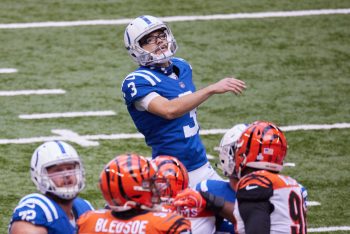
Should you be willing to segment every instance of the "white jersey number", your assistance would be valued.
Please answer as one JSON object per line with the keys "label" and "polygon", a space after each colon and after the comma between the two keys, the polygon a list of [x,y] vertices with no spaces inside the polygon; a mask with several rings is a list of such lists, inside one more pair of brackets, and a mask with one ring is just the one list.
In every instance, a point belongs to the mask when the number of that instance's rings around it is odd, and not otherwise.
{"label": "white jersey number", "polygon": [[[188,138],[193,136],[196,135],[199,129],[199,127],[196,116],[196,109],[194,109],[189,112],[191,118],[193,119],[194,125],[195,126],[191,127],[188,125],[183,126],[183,130],[184,132],[185,138]],[[183,93],[179,95],[179,97],[193,93],[190,91]]]}
{"label": "white jersey number", "polygon": [[19,212],[19,216],[20,216],[22,220],[29,221],[30,221],[34,220],[36,216],[36,212],[33,210],[27,210]]}
{"label": "white jersey number", "polygon": [[137,94],[137,90],[134,82],[131,82],[127,85],[129,89],[130,87],[132,92],[131,93],[131,97],[133,97]]}

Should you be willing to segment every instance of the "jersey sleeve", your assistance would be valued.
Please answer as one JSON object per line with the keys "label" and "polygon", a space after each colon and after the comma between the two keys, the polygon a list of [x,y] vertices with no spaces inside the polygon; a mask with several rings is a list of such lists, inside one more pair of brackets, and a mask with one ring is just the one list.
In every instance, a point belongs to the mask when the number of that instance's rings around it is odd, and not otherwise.
{"label": "jersey sleeve", "polygon": [[252,173],[242,178],[238,185],[238,190],[236,195],[239,202],[244,201],[254,201],[252,202],[261,201],[268,201],[269,199],[273,194],[273,185],[271,180],[263,175],[256,174]]}
{"label": "jersey sleeve", "polygon": [[273,194],[273,186],[272,182],[265,176],[252,173],[242,178],[238,185],[237,197],[238,205],[239,212],[241,216],[244,223],[246,233],[249,234],[250,233],[259,234],[270,233],[270,224],[271,226],[270,215],[274,209],[273,205],[268,201]]}
{"label": "jersey sleeve", "polygon": [[26,221],[31,223],[35,225],[45,226],[49,223],[58,218],[58,214],[56,209],[52,203],[43,195],[38,194],[36,195],[30,195],[23,198],[15,209],[12,216],[11,223],[18,221]]}
{"label": "jersey sleeve", "polygon": [[157,76],[150,72],[146,70],[138,70],[128,75],[124,80],[122,87],[123,96],[126,104],[130,105],[141,98],[146,96],[148,94],[155,91],[154,85],[155,86],[161,81]]}

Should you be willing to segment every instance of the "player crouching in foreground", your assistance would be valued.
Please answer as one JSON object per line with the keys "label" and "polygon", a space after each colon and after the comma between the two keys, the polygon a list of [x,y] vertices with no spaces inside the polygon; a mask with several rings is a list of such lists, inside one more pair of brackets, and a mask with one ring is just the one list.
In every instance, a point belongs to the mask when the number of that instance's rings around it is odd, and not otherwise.
{"label": "player crouching in foreground", "polygon": [[21,199],[12,216],[9,228],[9,234],[16,234],[31,233],[40,234],[72,234],[76,233],[75,221],[85,212],[93,209],[89,202],[78,197],[78,193],[83,190],[85,183],[84,169],[80,158],[75,149],[70,145],[61,141],[47,142],[38,147],[33,154],[31,160],[31,178],[37,188],[42,194],[35,193],[27,195]]}
{"label": "player crouching in foreground", "polygon": [[136,154],[127,154],[118,156],[107,164],[102,171],[100,175],[99,186],[104,198],[110,209],[89,212],[83,215],[78,221],[78,233],[147,233],[191,233],[191,226],[189,221],[182,217],[173,213],[159,212],[160,192],[157,188],[156,181],[156,176],[157,168],[155,164],[143,157]]}
{"label": "player crouching in foreground", "polygon": [[199,209],[195,207],[190,207],[183,209],[178,210],[173,204],[174,197],[180,192],[188,187],[189,183],[189,178],[188,173],[184,165],[176,158],[171,156],[167,156],[161,155],[152,160],[158,167],[156,183],[158,188],[161,193],[162,207],[162,211],[166,212],[170,212],[177,213],[182,216],[191,221],[192,233],[195,234],[201,234],[205,233],[207,234],[214,233],[215,229],[215,218],[213,212]]}
{"label": "player crouching in foreground", "polygon": [[[277,126],[270,122],[258,121],[251,124],[242,134],[237,143],[237,148],[234,154],[234,175],[239,179],[234,210],[235,232],[238,233],[252,233],[256,234],[275,233],[306,233],[306,208],[300,184],[290,177],[279,174],[283,167],[283,162],[287,152],[287,142],[283,133]],[[227,208],[225,201],[211,194],[196,193],[195,200],[192,191],[184,191],[184,194],[179,193],[174,202],[176,206],[182,207],[195,202],[202,203],[201,206],[221,212]],[[218,199],[222,201],[219,204]]]}

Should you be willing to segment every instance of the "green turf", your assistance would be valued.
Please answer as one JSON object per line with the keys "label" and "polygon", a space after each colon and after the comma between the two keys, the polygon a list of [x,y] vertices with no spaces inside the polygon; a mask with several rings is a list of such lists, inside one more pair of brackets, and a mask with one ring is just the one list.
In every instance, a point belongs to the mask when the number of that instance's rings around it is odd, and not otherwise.
{"label": "green turf", "polygon": [[[350,104],[350,15],[327,15],[303,17],[260,19],[177,22],[169,23],[180,47],[177,54],[190,62],[194,70],[194,79],[198,89],[224,77],[233,75],[247,82],[248,89],[241,97],[228,94],[214,96],[198,108],[198,119],[202,129],[229,128],[236,123],[248,123],[258,119],[270,120],[282,126],[304,124],[325,124],[349,122]],[[10,29],[0,29],[0,68],[15,68],[20,71],[15,74],[0,74],[0,91],[9,90],[62,88],[68,92],[63,95],[0,97],[0,139],[26,138],[52,135],[51,129],[69,129],[82,135],[92,134],[136,133],[135,128],[124,105],[120,88],[123,78],[135,68],[124,48],[123,39],[124,25],[116,26],[91,26],[56,28]],[[141,14],[154,14],[158,16],[215,14],[224,13],[337,8],[350,8],[350,1],[257,1],[180,1],[151,1],[58,1],[5,1],[0,2],[0,23],[71,20],[114,19],[126,17],[135,17]],[[310,207],[308,213],[309,227],[340,226],[350,226],[349,197],[350,174],[349,145],[350,129],[335,130],[299,131],[286,133],[289,144],[288,161],[296,163],[296,168],[285,168],[285,173],[292,175],[308,188],[310,200],[320,202],[322,206]],[[2,215],[0,219],[0,233],[5,233],[11,213],[20,198],[28,193],[36,191],[29,178],[29,162],[32,152],[40,143],[19,145],[0,145],[0,209]],[[147,156],[151,152],[142,139],[129,140],[100,140],[100,146],[86,148],[73,144],[84,159],[88,185],[82,196],[88,199],[97,207],[102,207],[103,201],[97,186],[98,177],[103,165],[116,155],[125,152],[137,152]],[[17,117],[21,114],[80,111],[94,111],[113,110],[118,116],[31,120],[22,120]],[[217,156],[213,148],[218,145],[221,135],[202,136],[209,154]]]}

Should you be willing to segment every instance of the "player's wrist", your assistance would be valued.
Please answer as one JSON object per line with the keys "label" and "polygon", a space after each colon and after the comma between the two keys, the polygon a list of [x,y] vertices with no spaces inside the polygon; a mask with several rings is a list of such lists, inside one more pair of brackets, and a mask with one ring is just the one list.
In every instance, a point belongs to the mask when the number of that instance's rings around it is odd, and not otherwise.
{"label": "player's wrist", "polygon": [[206,202],[206,209],[214,212],[215,213],[219,213],[223,208],[225,203],[225,199],[221,197],[216,196],[208,192],[206,192],[200,191],[201,196],[203,197]]}

